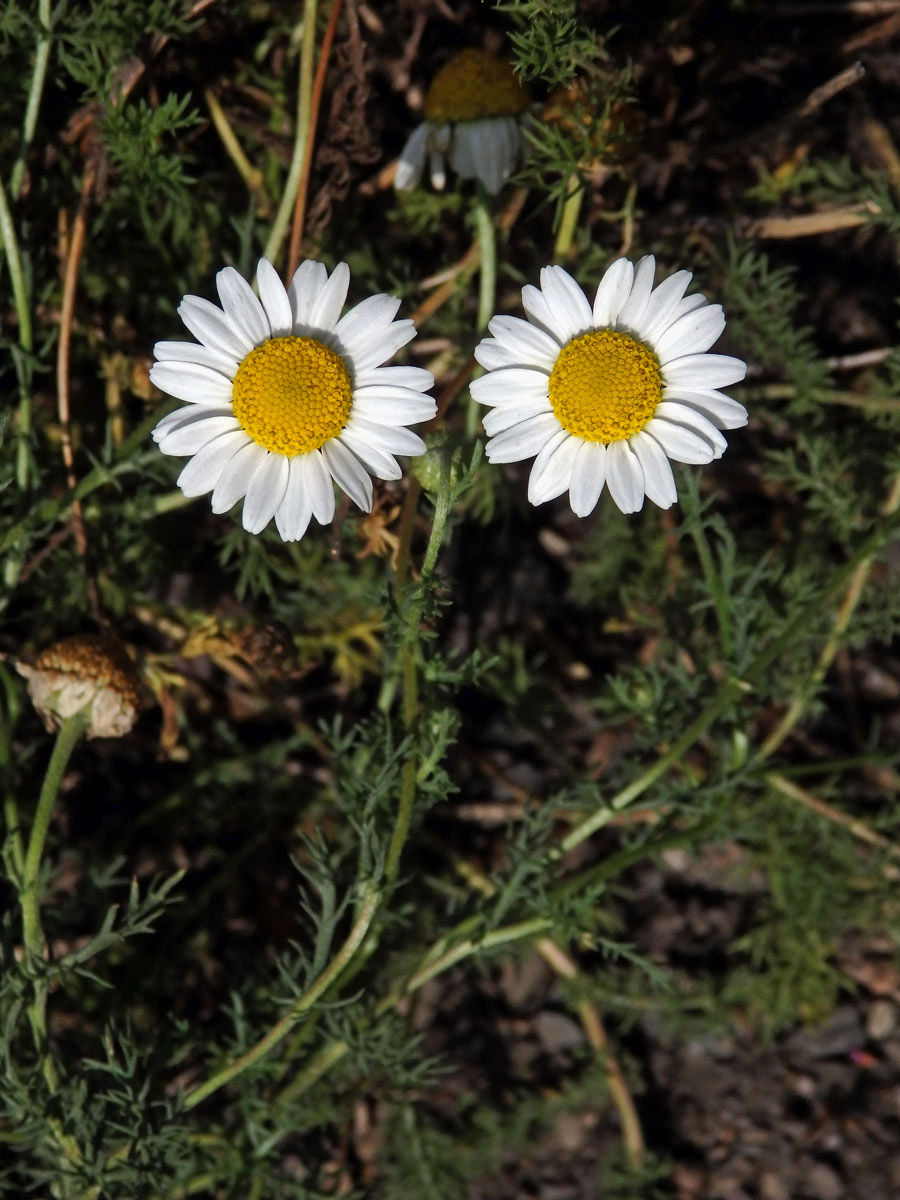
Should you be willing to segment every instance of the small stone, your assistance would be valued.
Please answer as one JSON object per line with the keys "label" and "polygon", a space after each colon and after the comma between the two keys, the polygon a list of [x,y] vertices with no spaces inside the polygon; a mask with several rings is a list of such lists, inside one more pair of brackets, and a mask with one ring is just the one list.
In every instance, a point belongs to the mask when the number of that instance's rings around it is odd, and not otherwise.
{"label": "small stone", "polygon": [[897,1014],[895,1006],[889,1001],[882,998],[873,1002],[868,1009],[866,1021],[866,1031],[870,1039],[877,1041],[885,1040],[894,1030],[897,1022]]}
{"label": "small stone", "polygon": [[809,1194],[819,1200],[841,1200],[844,1194],[844,1186],[838,1175],[831,1167],[824,1163],[816,1163],[809,1172],[807,1180]]}
{"label": "small stone", "polygon": [[760,1195],[763,1200],[792,1200],[787,1186],[779,1176],[772,1171],[764,1171],[760,1178]]}
{"label": "small stone", "polygon": [[536,1016],[534,1023],[535,1031],[545,1050],[551,1053],[565,1052],[583,1044],[584,1034],[580,1026],[570,1018],[563,1014],[550,1011],[543,1011]]}

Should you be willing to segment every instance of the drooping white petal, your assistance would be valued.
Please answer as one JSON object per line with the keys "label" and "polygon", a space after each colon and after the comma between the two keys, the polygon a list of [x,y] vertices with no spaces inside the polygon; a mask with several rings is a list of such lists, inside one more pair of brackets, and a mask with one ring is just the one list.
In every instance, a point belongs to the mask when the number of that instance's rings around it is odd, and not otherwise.
{"label": "drooping white petal", "polygon": [[217,306],[202,298],[188,295],[184,297],[177,309],[178,314],[185,326],[201,343],[221,353],[230,360],[241,361],[253,348],[255,344],[243,331],[235,328],[227,321],[225,315]]}
{"label": "drooping white petal", "polygon": [[439,191],[443,191],[446,185],[446,179],[445,158],[444,153],[436,148],[431,148],[428,155],[430,181],[435,190]]}
{"label": "drooping white petal", "polygon": [[653,416],[682,425],[706,439],[713,447],[715,459],[721,457],[727,447],[727,441],[717,427],[702,414],[689,406],[673,401],[662,401],[654,411]]}
{"label": "drooping white petal", "polygon": [[733,429],[745,426],[748,420],[748,414],[744,406],[725,394],[715,390],[705,391],[694,391],[686,389],[666,388],[663,394],[664,400],[677,401],[699,411],[720,429]]}
{"label": "drooping white petal", "polygon": [[[548,334],[530,322],[511,316],[495,316],[490,322],[488,328],[493,337],[500,346],[517,360],[518,365],[535,367],[551,372],[561,349],[559,344]],[[482,346],[491,339],[486,339],[481,344]],[[478,355],[476,347],[476,359]]]}
{"label": "drooping white petal", "polygon": [[282,501],[275,514],[275,522],[280,536],[286,542],[299,541],[306,532],[312,515],[311,501],[305,483],[302,465],[305,455],[297,455],[288,460],[289,476]]}
{"label": "drooping white petal", "polygon": [[256,468],[268,452],[262,446],[248,438],[247,443],[234,454],[225,465],[215,485],[212,495],[212,512],[220,515],[227,511],[240,499],[245,495],[251,478]]}
{"label": "drooping white petal", "polygon": [[261,304],[248,283],[234,267],[226,267],[219,271],[216,277],[216,286],[226,318],[232,328],[239,331],[255,345],[259,345],[270,336],[269,324]]}
{"label": "drooping white petal", "polygon": [[648,254],[636,263],[630,295],[621,309],[615,322],[619,328],[637,329],[635,322],[639,322],[646,308],[651,293],[655,271],[655,257]]}
{"label": "drooping white petal", "polygon": [[476,150],[475,122],[457,123],[453,126],[448,158],[452,169],[463,179],[477,177]]}
{"label": "drooping white petal", "polygon": [[654,344],[654,349],[662,365],[684,356],[706,352],[718,340],[725,327],[725,319],[721,305],[708,305],[682,316],[661,334]]}
{"label": "drooping white petal", "polygon": [[591,308],[582,290],[571,276],[560,266],[550,266],[542,269],[540,274],[541,288],[549,308],[555,319],[557,328],[564,334],[567,341],[592,329],[593,321]]}
{"label": "drooping white petal", "polygon": [[425,452],[427,447],[419,435],[408,429],[399,426],[374,423],[369,421],[355,410],[342,432],[342,438],[350,431],[357,437],[364,439],[367,443],[390,454],[398,454],[406,456],[417,456]]}
{"label": "drooping white petal", "polygon": [[244,501],[242,520],[243,527],[247,532],[255,534],[261,532],[271,520],[282,503],[287,485],[289,473],[288,459],[279,453],[270,453],[258,465],[250,480]]}
{"label": "drooping white petal", "polygon": [[177,485],[186,496],[193,498],[204,494],[213,490],[225,466],[232,456],[246,443],[247,434],[242,430],[222,434],[204,445],[198,453],[185,465],[177,479]]}
{"label": "drooping white petal", "polygon": [[265,258],[260,258],[257,269],[257,281],[260,299],[273,337],[286,337],[292,333],[293,316],[287,292],[274,266]]}
{"label": "drooping white petal", "polygon": [[213,369],[193,363],[168,360],[154,363],[149,372],[150,379],[159,389],[176,398],[192,403],[213,403],[229,405],[232,399],[232,381]]}
{"label": "drooping white petal", "polygon": [[308,322],[311,328],[329,332],[333,330],[339,318],[345,302],[349,286],[350,274],[347,263],[339,262],[325,284],[321,289],[311,309]]}
{"label": "drooping white petal", "polygon": [[715,452],[709,441],[682,425],[658,418],[652,418],[643,428],[642,432],[654,438],[660,445],[670,459],[679,462],[693,465],[706,464],[713,461]]}
{"label": "drooping white petal", "polygon": [[629,439],[629,444],[636,456],[642,469],[644,478],[644,490],[648,498],[661,508],[668,509],[677,499],[677,490],[669,460],[659,444],[651,437],[643,432],[638,432]]}
{"label": "drooping white petal", "polygon": [[407,140],[400,154],[395,171],[394,186],[399,190],[411,190],[418,184],[421,178],[425,162],[429,130],[429,125],[424,121],[413,132]]}
{"label": "drooping white petal", "polygon": [[546,443],[537,456],[531,470],[528,487],[528,499],[532,504],[537,505],[557,497],[567,491],[571,485],[574,463],[582,444],[581,439],[573,436],[565,430],[561,430]]}
{"label": "drooping white petal", "polygon": [[593,306],[593,321],[595,328],[602,329],[615,324],[620,311],[630,295],[634,276],[634,266],[628,259],[622,258],[614,262],[606,271],[598,287]]}
{"label": "drooping white petal", "polygon": [[490,462],[512,462],[531,457],[539,451],[550,437],[559,430],[559,423],[554,414],[539,414],[519,423],[490,440],[485,451]]}
{"label": "drooping white petal", "polygon": [[668,387],[684,387],[708,390],[720,388],[741,381],[746,375],[746,364],[734,357],[706,353],[689,355],[667,362],[662,368],[663,382]]}
{"label": "drooping white petal", "polygon": [[625,439],[611,443],[608,447],[606,459],[607,485],[611,496],[622,512],[628,514],[636,512],[642,508],[645,494],[643,470],[637,457]]}
{"label": "drooping white petal", "polygon": [[392,480],[401,478],[402,474],[401,468],[391,453],[383,449],[349,424],[342,431],[337,440],[357,457],[374,476],[381,479]]}
{"label": "drooping white petal", "polygon": [[576,516],[587,517],[595,508],[605,483],[606,471],[607,449],[602,443],[583,441],[579,446],[572,465],[572,478],[570,486],[570,505]]}
{"label": "drooping white petal", "polygon": [[634,327],[636,333],[644,340],[650,342],[656,347],[655,338],[670,324],[672,316],[692,278],[691,272],[682,270],[663,280],[652,292],[642,315]]}
{"label": "drooping white petal", "polygon": [[309,318],[316,300],[327,282],[327,269],[323,263],[311,260],[305,260],[299,265],[290,282],[288,289],[288,297],[292,308],[294,331],[296,332],[309,326],[310,322]]}
{"label": "drooping white petal", "polygon": [[199,451],[201,447],[221,434],[241,428],[239,423],[230,411],[216,409],[209,413],[194,406],[196,416],[193,420],[189,418],[161,437],[158,442],[161,452],[175,456],[192,455]]}
{"label": "drooping white petal", "polygon": [[501,189],[507,178],[509,167],[505,150],[505,139],[502,124],[494,118],[473,123],[474,156],[479,178],[489,194],[496,195]]}
{"label": "drooping white petal", "polygon": [[333,439],[322,446],[322,453],[330,473],[335,481],[360,509],[366,512],[371,511],[373,495],[372,479],[363,466],[347,448],[342,445],[339,439]]}
{"label": "drooping white petal", "polygon": [[160,361],[185,362],[207,367],[217,371],[232,380],[238,369],[238,361],[215,349],[195,342],[161,341],[156,343],[153,349],[154,358]]}

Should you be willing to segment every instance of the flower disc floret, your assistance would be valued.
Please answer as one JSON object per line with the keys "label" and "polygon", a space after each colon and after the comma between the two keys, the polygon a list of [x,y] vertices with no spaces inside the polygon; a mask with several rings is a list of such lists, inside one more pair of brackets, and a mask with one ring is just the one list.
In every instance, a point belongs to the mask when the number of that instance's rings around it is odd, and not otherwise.
{"label": "flower disc floret", "polygon": [[342,358],[329,347],[314,338],[292,336],[268,339],[249,353],[240,364],[233,382],[233,412],[240,424],[254,442],[270,451],[290,457],[311,452],[339,435],[349,419],[352,406],[352,383]]}
{"label": "flower disc floret", "polygon": [[661,377],[658,361],[648,348],[627,334],[606,329],[589,332],[568,342],[561,350],[550,376],[549,389],[550,403],[560,424],[567,432],[590,442],[608,444],[628,438],[640,431],[651,418],[662,397]]}
{"label": "flower disc floret", "polygon": [[503,116],[517,116],[529,107],[530,98],[509,64],[484,51],[470,47],[456,55],[436,74],[429,88],[424,106],[426,118],[434,123],[473,121]]}

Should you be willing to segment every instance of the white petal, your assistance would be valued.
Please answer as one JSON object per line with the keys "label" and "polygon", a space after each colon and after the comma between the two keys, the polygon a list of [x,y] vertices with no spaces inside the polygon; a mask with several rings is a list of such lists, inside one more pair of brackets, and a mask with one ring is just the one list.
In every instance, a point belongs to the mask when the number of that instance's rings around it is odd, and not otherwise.
{"label": "white petal", "polygon": [[705,390],[716,389],[742,380],[747,372],[745,363],[734,357],[711,354],[693,354],[667,362],[662,371],[664,384],[668,387],[685,387]]}
{"label": "white petal", "polygon": [[307,455],[297,455],[288,460],[289,476],[282,501],[275,514],[276,526],[280,535],[285,542],[301,540],[307,529],[312,515],[311,501],[305,483],[302,465]]}
{"label": "white petal", "polygon": [[151,432],[152,439],[158,443],[171,429],[187,420],[193,419],[192,414],[205,411],[207,415],[211,415],[218,411],[222,411],[221,406],[209,404],[207,405],[192,405],[176,408],[162,417]]}
{"label": "white petal", "polygon": [[551,309],[541,290],[529,284],[522,288],[522,299],[523,307],[530,322],[553,337],[562,345],[569,340],[568,336],[564,331],[565,325]]}
{"label": "white petal", "polygon": [[698,308],[703,307],[708,303],[706,296],[700,293],[683,298],[676,307],[669,319],[671,323],[688,313],[693,311]]}
{"label": "white petal", "polygon": [[297,456],[296,460],[300,463],[300,470],[305,492],[308,496],[312,512],[319,524],[326,525],[333,519],[335,510],[335,498],[332,477],[321,451],[315,450],[305,455]]}
{"label": "white petal", "polygon": [[644,486],[644,477],[640,462],[625,439],[610,444],[607,450],[607,485],[611,496],[622,512],[627,514],[639,511],[642,507],[645,493]]}
{"label": "white petal", "polygon": [[222,373],[231,381],[238,370],[238,360],[229,357],[221,351],[194,342],[160,341],[155,344],[153,351],[154,356],[158,361],[187,362],[207,367]]}
{"label": "white petal", "polygon": [[232,398],[232,381],[210,368],[191,363],[168,361],[154,363],[148,375],[156,387],[168,394],[191,403],[203,402],[230,405]]}
{"label": "white petal", "polygon": [[591,308],[582,290],[571,276],[560,266],[550,266],[542,269],[540,276],[542,292],[561,332],[564,332],[566,341],[586,332],[593,327],[593,321]]}
{"label": "white petal", "polygon": [[295,330],[308,328],[310,314],[315,303],[327,280],[327,270],[323,263],[312,260],[305,260],[299,265],[290,282],[288,289],[288,296],[291,306]]}
{"label": "white petal", "polygon": [[[518,362],[507,364],[538,367],[548,372],[552,371],[560,350],[559,344],[548,334],[529,322],[512,316],[496,316],[489,322],[489,330],[499,346],[515,358]],[[486,338],[482,345],[491,340]]]}
{"label": "white petal", "polygon": [[322,453],[330,473],[336,482],[360,509],[367,512],[371,511],[373,495],[372,480],[362,465],[348,449],[336,438],[322,446]]}
{"label": "white petal", "polygon": [[416,328],[414,322],[408,318],[395,321],[384,330],[380,338],[366,350],[358,354],[346,354],[352,365],[355,376],[381,364],[387,360],[416,336]]}
{"label": "white petal", "polygon": [[221,435],[205,445],[183,468],[177,480],[177,484],[185,495],[192,498],[213,490],[225,466],[230,459],[247,442],[247,434],[242,430]]}
{"label": "white petal", "polygon": [[629,444],[640,464],[643,472],[645,493],[650,500],[661,508],[668,509],[677,499],[677,492],[671,467],[668,459],[660,446],[653,438],[642,432],[638,432],[629,439]]}
{"label": "white petal", "polygon": [[544,400],[507,407],[494,408],[481,419],[485,432],[492,437],[532,417],[547,413],[552,412],[549,400]]}
{"label": "white petal", "polygon": [[477,175],[475,122],[466,122],[454,125],[449,153],[449,159],[452,169],[462,178],[475,178]]}
{"label": "white petal", "polygon": [[489,441],[486,452],[489,462],[513,462],[528,458],[538,453],[543,446],[560,428],[557,418],[552,413],[534,416],[505,431]]}
{"label": "white petal", "polygon": [[433,399],[409,388],[385,386],[375,387],[357,388],[353,396],[353,413],[381,425],[407,425],[431,419],[436,415],[436,406]]}
{"label": "white petal", "polygon": [[725,394],[718,391],[692,391],[685,389],[675,389],[667,388],[663,394],[664,400],[672,400],[690,406],[703,414],[720,429],[732,429],[739,428],[747,424],[748,414],[744,406]]}
{"label": "white petal", "polygon": [[412,431],[402,427],[374,423],[367,420],[355,411],[342,432],[341,437],[345,436],[348,430],[356,437],[363,438],[375,447],[390,454],[398,454],[406,456],[418,456],[425,452],[427,447],[420,437]]}
{"label": "white petal", "polygon": [[528,500],[535,505],[540,504],[557,497],[567,491],[571,486],[574,463],[582,444],[581,439],[573,436],[565,430],[559,430],[545,445],[536,457],[530,474],[528,488]]}
{"label": "white petal", "polygon": [[614,325],[621,309],[630,295],[634,273],[633,264],[627,259],[623,258],[614,262],[606,271],[598,287],[593,306],[593,322],[595,327],[599,329]]}
{"label": "white petal", "polygon": [[271,335],[275,337],[283,337],[291,335],[293,326],[293,314],[286,290],[274,266],[265,258],[260,258],[257,268],[257,281],[260,299],[270,327]]}
{"label": "white petal", "polygon": [[348,425],[342,431],[338,440],[356,456],[374,476],[381,479],[392,480],[401,478],[402,471],[392,454],[376,445],[366,436]]}
{"label": "white petal", "polygon": [[680,302],[692,276],[691,272],[683,270],[675,273],[664,280],[653,290],[643,313],[634,330],[646,341],[650,341],[661,333],[671,322],[672,315]]}
{"label": "white petal", "polygon": [[725,319],[721,305],[710,305],[698,309],[681,317],[664,332],[654,343],[654,349],[662,365],[680,357],[705,352],[718,340],[725,327]]}
{"label": "white petal", "polygon": [[315,301],[311,309],[308,322],[311,328],[331,332],[338,321],[346,299],[350,277],[349,269],[346,263],[340,262],[336,266]]}
{"label": "white petal", "polygon": [[714,449],[707,440],[682,425],[653,417],[644,427],[642,432],[653,437],[661,446],[669,458],[677,462],[695,465],[708,463],[714,460]]}
{"label": "white petal", "polygon": [[428,123],[422,123],[412,133],[405,144],[399,156],[394,178],[394,187],[399,190],[410,190],[418,184],[421,178],[424,165],[429,131]]}
{"label": "white petal", "polygon": [[225,315],[232,329],[236,329],[251,340],[254,346],[260,344],[270,336],[269,324],[261,304],[248,283],[234,267],[226,267],[219,271],[216,277],[216,285]]}
{"label": "white petal", "polygon": [[369,368],[356,374],[357,393],[360,389],[387,385],[407,388],[424,393],[434,386],[434,377],[431,372],[422,368],[406,366],[385,367]]}
{"label": "white petal", "polygon": [[158,440],[160,450],[164,453],[176,456],[195,454],[208,442],[221,434],[241,428],[240,424],[230,411],[215,409],[208,413],[204,407],[199,409],[194,405],[193,413],[169,432],[165,432]]}
{"label": "white petal", "polygon": [[246,445],[242,447],[228,460],[215,485],[212,495],[212,511],[217,514],[225,513],[240,499],[245,495],[251,478],[256,468],[268,453],[262,446],[248,438]]}
{"label": "white petal", "polygon": [[475,131],[477,149],[476,154],[476,164],[479,170],[478,176],[489,194],[496,195],[502,188],[510,172],[512,164],[507,152],[503,125],[498,119],[494,118],[474,123],[479,127]]}
{"label": "white petal", "polygon": [[219,308],[210,302],[199,297],[185,296],[178,307],[178,314],[186,327],[200,342],[228,358],[240,362],[254,347],[255,343],[240,330],[233,328]]}
{"label": "white petal", "polygon": [[672,401],[662,401],[654,411],[654,417],[682,425],[703,437],[712,445],[716,458],[721,457],[727,447],[727,441],[717,427],[710,422],[703,414],[685,405]]}
{"label": "white petal", "polygon": [[604,486],[606,475],[607,448],[601,443],[584,441],[580,444],[572,466],[572,480],[570,486],[570,505],[576,516],[585,517],[594,510]]}
{"label": "white petal", "polygon": [[282,502],[287,485],[289,473],[288,459],[283,455],[276,453],[270,453],[258,465],[250,480],[244,501],[242,523],[245,530],[250,533],[257,534],[261,532],[272,518]]}
{"label": "white petal", "polygon": [[648,254],[637,262],[630,294],[618,315],[616,323],[619,328],[635,329],[645,310],[651,293],[655,271],[655,257]]}
{"label": "white petal", "polygon": [[400,306],[399,298],[383,294],[368,297],[355,306],[339,320],[334,330],[334,336],[353,358],[362,357],[383,339]]}
{"label": "white petal", "polygon": [[539,371],[526,368],[504,368],[492,372],[472,381],[470,388],[471,393],[477,402],[497,406],[504,406],[525,401],[529,402],[547,398],[549,393],[549,381],[547,376]]}

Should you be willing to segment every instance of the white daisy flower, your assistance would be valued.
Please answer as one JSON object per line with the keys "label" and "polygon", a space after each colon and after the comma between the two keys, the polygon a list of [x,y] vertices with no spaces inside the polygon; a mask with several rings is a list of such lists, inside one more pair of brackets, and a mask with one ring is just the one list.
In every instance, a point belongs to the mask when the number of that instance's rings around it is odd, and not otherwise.
{"label": "white daisy flower", "polygon": [[520,148],[519,116],[530,106],[530,98],[509,64],[480,49],[468,48],[456,55],[435,76],[429,88],[424,105],[426,121],[417,127],[402,150],[395,173],[395,188],[408,191],[419,183],[427,158],[433,187],[442,189],[446,182],[444,159],[448,157],[451,168],[462,178],[477,178],[490,194],[498,193],[511,173]]}
{"label": "white daisy flower", "polygon": [[471,384],[472,397],[493,409],[482,421],[488,435],[487,458],[496,464],[536,457],[529,479],[529,502],[539,505],[568,491],[572,510],[581,517],[594,511],[605,482],[614,501],[625,514],[641,510],[645,495],[663,509],[675,502],[677,493],[669,460],[696,465],[719,458],[727,446],[721,430],[742,427],[748,420],[744,407],[717,389],[744,379],[746,365],[738,358],[707,353],[725,328],[722,306],[709,304],[703,295],[683,296],[692,273],[680,270],[653,288],[655,260],[649,255],[634,264],[622,258],[611,265],[600,282],[592,308],[578,284],[558,265],[542,269],[540,289],[528,284],[521,293],[527,320],[496,315],[474,355],[488,373]]}
{"label": "white daisy flower", "polygon": [[187,497],[212,493],[212,511],[223,514],[243,497],[243,527],[258,534],[273,517],[284,541],[300,540],[313,516],[323,525],[334,519],[334,480],[364,512],[372,510],[372,478],[399,479],[402,473],[394,455],[419,455],[427,449],[422,439],[404,426],[432,418],[437,410],[433,398],[424,394],[434,383],[431,373],[418,367],[381,366],[417,333],[411,319],[394,320],[401,301],[384,294],[365,299],[341,317],[350,279],[348,265],[339,262],[330,277],[323,263],[303,261],[286,290],[270,261],[262,258],[257,269],[258,297],[234,267],[219,271],[216,282],[222,308],[196,296],[185,296],[177,312],[198,342],[157,342],[150,377],[159,389],[189,404],[163,417],[152,433],[164,454],[192,456],[176,481]]}

